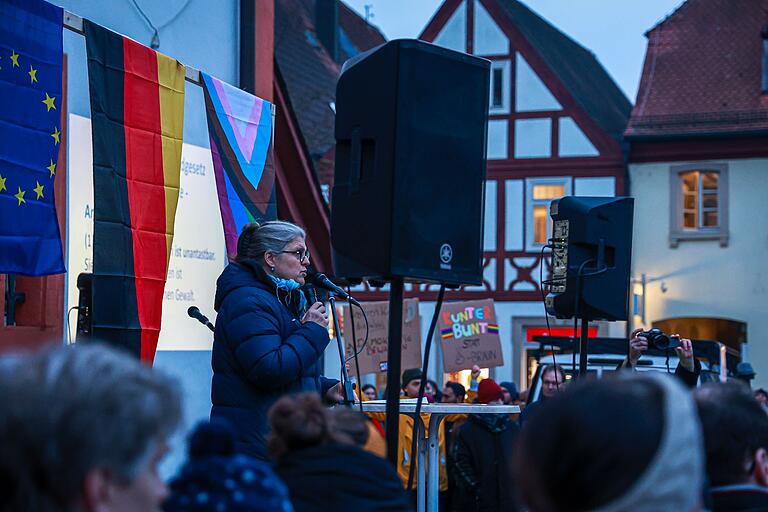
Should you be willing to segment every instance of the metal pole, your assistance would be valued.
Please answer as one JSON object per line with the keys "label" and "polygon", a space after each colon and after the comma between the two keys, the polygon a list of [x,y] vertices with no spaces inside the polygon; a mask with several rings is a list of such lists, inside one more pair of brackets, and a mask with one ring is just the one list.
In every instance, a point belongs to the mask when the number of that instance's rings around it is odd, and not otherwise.
{"label": "metal pole", "polygon": [[581,321],[581,332],[579,349],[580,353],[579,364],[579,378],[586,377],[587,373],[588,351],[588,322],[586,316],[582,316]]}
{"label": "metal pole", "polygon": [[427,486],[427,512],[438,512],[439,502],[439,489],[440,485],[439,480],[440,461],[439,444],[439,433],[440,425],[443,415],[438,413],[432,413],[430,417],[428,429]]}
{"label": "metal pole", "polygon": [[424,430],[425,426],[421,418],[414,415],[414,421],[418,425],[417,430],[418,453],[417,460],[417,512],[424,512],[426,505],[426,494],[427,480],[426,476],[427,460],[427,443]]}
{"label": "metal pole", "polygon": [[400,396],[402,327],[404,282],[402,278],[394,278],[391,283],[391,288],[389,308],[389,322],[387,358],[386,427],[387,457],[394,467],[397,467],[398,460]]}
{"label": "metal pole", "polygon": [[334,295],[330,292],[329,297],[329,305],[332,313],[334,325],[334,332],[338,347],[341,369],[340,368],[343,394],[345,404],[350,405],[354,403],[354,397],[346,366],[344,346],[340,332],[340,328]]}

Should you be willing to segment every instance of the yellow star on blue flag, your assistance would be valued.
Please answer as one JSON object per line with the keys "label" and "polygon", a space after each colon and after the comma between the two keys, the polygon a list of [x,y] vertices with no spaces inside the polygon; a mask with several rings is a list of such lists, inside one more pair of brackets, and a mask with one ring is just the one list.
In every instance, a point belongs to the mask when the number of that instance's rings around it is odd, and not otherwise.
{"label": "yellow star on blue flag", "polygon": [[63,254],[53,190],[48,184],[55,176],[62,134],[58,127],[63,125],[58,103],[62,94],[62,39],[63,9],[42,0],[0,0],[0,132],[0,161],[2,165],[0,180],[0,274],[46,275],[64,272]]}
{"label": "yellow star on blue flag", "polygon": [[50,97],[46,91],[45,95],[45,99],[41,101],[46,105],[48,112],[52,109],[56,109],[54,102],[55,102],[55,98],[54,97]]}

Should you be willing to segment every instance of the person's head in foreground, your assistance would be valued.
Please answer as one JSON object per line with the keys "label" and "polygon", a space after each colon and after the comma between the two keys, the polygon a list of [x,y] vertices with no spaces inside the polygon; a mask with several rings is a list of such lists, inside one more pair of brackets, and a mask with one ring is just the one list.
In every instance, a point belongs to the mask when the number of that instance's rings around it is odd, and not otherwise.
{"label": "person's head in foreground", "polygon": [[700,427],[692,397],[673,377],[649,373],[642,375],[618,375],[598,380],[577,380],[541,406],[540,413],[532,417],[522,428],[515,457],[515,472],[522,499],[531,512],[589,511],[608,512],[639,512],[665,510],[680,512],[699,511],[701,507],[704,459]]}
{"label": "person's head in foreground", "polygon": [[748,387],[740,382],[714,382],[703,385],[694,394],[703,430],[707,473],[711,487],[745,484],[768,487],[768,414],[752,396]]}
{"label": "person's head in foreground", "polygon": [[166,451],[169,436],[175,431],[181,416],[180,394],[175,382],[129,355],[101,345],[92,344],[57,348],[34,354],[4,359],[0,365],[0,466],[0,491],[9,510],[126,512],[158,510],[169,491],[158,474],[158,466]]}
{"label": "person's head in foreground", "polygon": [[221,420],[200,423],[191,436],[189,442],[189,459],[171,483],[171,494],[162,507],[165,512],[206,512],[213,511],[242,512],[293,512],[286,486],[274,472],[269,463],[236,453],[234,432],[229,424]]}

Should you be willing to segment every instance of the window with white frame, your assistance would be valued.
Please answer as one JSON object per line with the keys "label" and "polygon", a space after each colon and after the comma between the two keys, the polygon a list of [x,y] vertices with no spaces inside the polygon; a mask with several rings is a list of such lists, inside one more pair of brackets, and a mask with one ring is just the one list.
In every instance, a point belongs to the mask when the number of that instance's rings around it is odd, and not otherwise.
{"label": "window with white frame", "polygon": [[718,228],[718,193],[719,171],[704,171],[692,170],[680,173],[681,192],[683,201],[682,218],[682,230],[710,230]]}
{"label": "window with white frame", "polygon": [[498,60],[491,63],[490,87],[489,102],[489,113],[494,114],[504,114],[509,113],[510,89],[510,60]]}
{"label": "window with white frame", "polygon": [[549,215],[549,209],[551,201],[571,194],[573,180],[569,177],[559,177],[555,178],[533,178],[525,180],[527,192],[526,197],[526,247],[528,251],[539,251],[541,246],[546,244],[551,232],[551,219]]}
{"label": "window with white frame", "polygon": [[722,246],[727,245],[728,234],[727,215],[727,166],[723,164],[712,164],[702,165],[691,165],[673,166],[670,173],[670,181],[672,197],[670,223],[670,244],[675,248],[680,240],[713,239],[720,240]]}

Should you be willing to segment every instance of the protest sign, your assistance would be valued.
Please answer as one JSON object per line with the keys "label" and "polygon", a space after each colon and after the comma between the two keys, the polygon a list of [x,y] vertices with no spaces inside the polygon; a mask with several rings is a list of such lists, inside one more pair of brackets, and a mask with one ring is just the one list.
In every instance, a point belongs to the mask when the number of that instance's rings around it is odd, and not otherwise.
{"label": "protest sign", "polygon": [[[389,322],[389,302],[365,302],[361,304],[365,310],[369,324],[369,334],[367,343],[363,346],[366,332],[363,316],[357,307],[353,307],[355,334],[359,356],[358,356],[361,374],[385,372],[387,368],[387,361]],[[421,333],[418,306],[418,299],[405,299],[403,306],[402,350],[401,369],[416,368],[421,368]],[[345,343],[345,351],[347,358],[351,358],[354,352],[352,341],[352,332],[350,323],[349,306],[345,305],[343,309],[343,336]],[[350,375],[355,373],[354,361],[350,359]]]}
{"label": "protest sign", "polygon": [[453,372],[470,368],[476,364],[482,368],[499,366],[504,365],[493,300],[484,300],[457,302],[444,304],[440,310],[439,330],[437,334],[442,343],[444,372]]}

